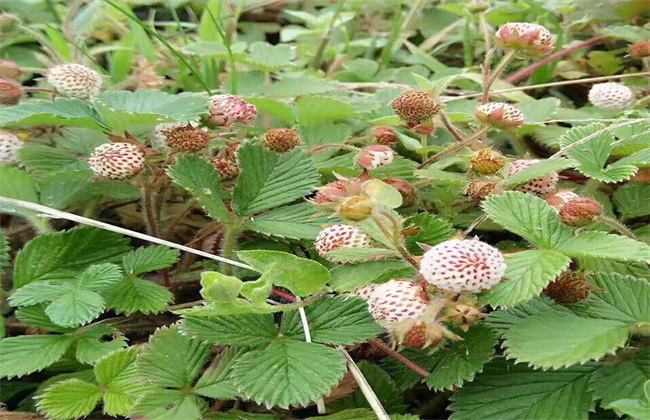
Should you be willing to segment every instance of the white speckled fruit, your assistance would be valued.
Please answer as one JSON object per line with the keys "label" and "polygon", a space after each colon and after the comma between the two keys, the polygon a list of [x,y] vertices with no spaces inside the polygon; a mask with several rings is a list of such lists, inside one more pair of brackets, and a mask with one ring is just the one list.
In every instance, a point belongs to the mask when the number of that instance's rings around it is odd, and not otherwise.
{"label": "white speckled fruit", "polygon": [[101,178],[116,179],[123,179],[138,173],[144,168],[145,154],[138,146],[128,143],[118,142],[103,144],[94,149],[88,160],[91,169],[96,176]]}
{"label": "white speckled fruit", "polygon": [[634,97],[632,90],[623,84],[614,82],[608,82],[593,85],[588,94],[589,101],[596,107],[608,110],[621,110],[630,106]]}
{"label": "white speckled fruit", "polygon": [[338,263],[343,263],[343,261],[334,258],[329,255],[329,252],[343,248],[369,248],[371,243],[370,237],[358,228],[354,226],[344,225],[333,225],[322,230],[317,237],[315,241],[315,246],[320,256],[331,262]]}
{"label": "white speckled fruit", "polygon": [[10,165],[19,162],[19,150],[23,147],[24,143],[18,137],[8,131],[0,130],[0,165]]}
{"label": "white speckled fruit", "polygon": [[81,99],[87,99],[92,96],[96,95],[101,91],[102,81],[101,75],[91,68],[84,65],[72,63],[55,66],[47,72],[47,81],[58,93],[68,96]]}
{"label": "white speckled fruit", "polygon": [[[559,178],[557,173],[553,173],[545,177],[538,178],[521,185],[516,188],[519,191],[532,194],[540,197],[544,197],[555,191],[557,183]],[[514,175],[541,161],[533,158],[532,160],[517,160],[512,163],[510,168],[509,175]]]}
{"label": "white speckled fruit", "polygon": [[376,285],[367,293],[368,297],[369,310],[372,315],[380,324],[385,325],[399,322],[410,319],[418,319],[423,316],[426,311],[429,301],[428,295],[421,285],[413,282],[407,279],[394,279],[385,283]]}

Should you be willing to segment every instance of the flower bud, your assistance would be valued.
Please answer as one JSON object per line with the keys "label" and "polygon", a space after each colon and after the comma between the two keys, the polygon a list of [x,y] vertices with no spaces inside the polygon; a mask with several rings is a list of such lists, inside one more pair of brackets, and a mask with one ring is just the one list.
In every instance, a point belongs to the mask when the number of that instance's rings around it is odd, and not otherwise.
{"label": "flower bud", "polygon": [[7,105],[15,105],[19,103],[22,95],[21,86],[15,82],[8,79],[0,78],[0,104]]}
{"label": "flower bud", "polygon": [[554,44],[552,34],[544,27],[538,24],[522,22],[517,22],[513,23],[507,23],[500,28],[495,35],[495,43],[506,51],[515,51],[517,56],[525,58],[528,57],[540,57],[549,54],[554,48]]}
{"label": "flower bud", "polygon": [[469,161],[473,171],[483,174],[495,174],[506,164],[503,155],[488,148],[477,151]]}
{"label": "flower bud", "polygon": [[560,274],[560,275],[544,289],[543,293],[558,303],[563,304],[570,304],[577,303],[588,297],[589,291],[593,288],[590,282],[580,273],[568,270]]}
{"label": "flower bud", "polygon": [[579,198],[570,201],[562,207],[559,211],[561,221],[571,227],[580,227],[590,224],[602,214],[602,207],[595,200],[584,198]]}
{"label": "flower bud", "polygon": [[492,102],[478,106],[475,111],[475,116],[482,122],[498,129],[506,129],[517,128],[523,125],[525,121],[524,115],[514,106],[510,104],[497,102]]}
{"label": "flower bud", "polygon": [[338,207],[338,215],[345,220],[352,221],[361,221],[371,216],[374,208],[374,204],[371,199],[361,194],[360,196],[348,198]]}
{"label": "flower bud", "polygon": [[405,92],[392,101],[391,106],[396,114],[403,120],[410,123],[418,123],[429,119],[436,115],[440,109],[439,105],[435,101],[433,97],[427,93],[415,90],[411,90]]}
{"label": "flower bud", "polygon": [[370,135],[374,142],[379,145],[389,146],[392,147],[396,145],[398,138],[396,131],[392,127],[388,126],[375,126],[370,131]]}

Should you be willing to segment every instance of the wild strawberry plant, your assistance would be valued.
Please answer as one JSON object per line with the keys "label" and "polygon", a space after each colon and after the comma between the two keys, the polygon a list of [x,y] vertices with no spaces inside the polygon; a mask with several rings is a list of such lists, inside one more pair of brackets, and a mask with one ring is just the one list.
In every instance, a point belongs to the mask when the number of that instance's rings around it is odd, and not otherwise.
{"label": "wild strawberry plant", "polygon": [[637,2],[546,4],[538,2],[325,2],[137,2],[106,0],[85,2],[3,2],[0,78],[0,266],[3,281],[0,296],[0,398],[2,415],[33,414],[55,419],[102,417],[164,419],[238,418],[351,418],[560,419],[650,417],[650,242],[647,168],[650,164],[648,84],[650,65],[648,11]]}

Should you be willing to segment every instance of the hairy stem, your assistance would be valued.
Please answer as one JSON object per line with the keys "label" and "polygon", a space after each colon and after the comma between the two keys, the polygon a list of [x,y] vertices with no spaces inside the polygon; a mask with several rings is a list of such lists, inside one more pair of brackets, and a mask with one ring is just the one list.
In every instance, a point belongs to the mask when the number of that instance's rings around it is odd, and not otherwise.
{"label": "hairy stem", "polygon": [[371,339],[367,341],[372,345],[386,354],[392,357],[416,373],[423,377],[427,377],[432,374],[426,370],[398,352],[394,350],[382,341],[378,339]]}
{"label": "hairy stem", "polygon": [[[221,256],[225,259],[229,260],[233,260],[234,258],[239,235],[241,229],[238,225],[232,224],[226,224],[224,227],[224,232],[222,240],[221,252]],[[220,266],[221,272],[226,275],[232,275],[233,270],[231,265],[223,261]]]}
{"label": "hairy stem", "polygon": [[439,114],[439,118],[447,130],[460,142],[464,141],[468,137],[465,133],[453,124],[447,117],[443,110]]}
{"label": "hairy stem", "polygon": [[489,100],[490,89],[492,85],[514,57],[515,55],[515,51],[508,51],[502,59],[498,66],[489,75],[484,83],[483,89],[482,102],[486,104]]}
{"label": "hairy stem", "polygon": [[607,39],[607,36],[599,36],[583,42],[574,46],[570,47],[548,56],[515,73],[507,78],[506,82],[513,84],[533,73],[536,69],[557,59],[564,57],[580,49],[600,43]]}
{"label": "hairy stem", "polygon": [[631,239],[638,240],[638,239],[632,231],[623,224],[619,222],[619,221],[607,216],[602,215],[598,217],[597,221],[607,224],[609,226],[619,233]]}
{"label": "hairy stem", "polygon": [[467,138],[462,141],[455,143],[433,156],[427,159],[421,164],[418,167],[419,170],[443,158],[452,154],[475,141],[488,131],[489,131],[490,127],[484,127],[470,137]]}

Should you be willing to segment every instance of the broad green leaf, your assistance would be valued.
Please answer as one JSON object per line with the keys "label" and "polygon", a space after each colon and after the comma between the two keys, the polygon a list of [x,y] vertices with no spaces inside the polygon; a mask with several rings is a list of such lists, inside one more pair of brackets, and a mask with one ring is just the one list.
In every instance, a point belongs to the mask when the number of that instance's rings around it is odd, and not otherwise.
{"label": "broad green leaf", "polygon": [[366,262],[354,265],[340,265],[333,268],[330,272],[331,278],[330,283],[334,289],[340,292],[353,290],[357,288],[362,287],[370,283],[377,282],[383,278],[387,280],[391,278],[410,277],[416,274],[416,272],[411,265],[401,260],[384,260],[378,261]]}
{"label": "broad green leaf", "polygon": [[591,257],[622,261],[636,261],[650,263],[650,245],[623,236],[601,232],[591,231],[593,232],[585,232],[566,240],[558,245],[557,250],[571,257]]}
{"label": "broad green leaf", "polygon": [[139,350],[137,347],[131,347],[126,349],[114,352],[98,361],[94,368],[94,374],[97,381],[104,391],[102,396],[104,409],[104,413],[113,416],[126,416],[131,412],[131,408],[139,397],[148,390],[146,384],[138,377],[135,368],[135,363]]}
{"label": "broad green leaf", "polygon": [[55,383],[44,390],[37,403],[38,410],[53,419],[73,419],[89,415],[94,409],[101,399],[101,393],[97,385],[74,378]]}
{"label": "broad green leaf", "polygon": [[118,234],[105,230],[87,227],[81,227],[62,232],[38,237],[28,243],[17,256],[14,267],[14,286],[18,288],[34,281],[73,276],[84,270],[88,266],[96,263],[119,262],[123,253],[130,251],[129,240]]}
{"label": "broad green leaf", "polygon": [[330,393],[343,377],[346,367],[344,358],[337,350],[318,344],[284,339],[275,341],[263,350],[254,350],[240,357],[233,368],[232,373],[236,387],[245,397],[262,404],[287,408],[291,405],[304,405],[322,396]]}
{"label": "broad green leaf", "polygon": [[107,127],[96,110],[83,101],[78,99],[57,98],[53,101],[45,100],[34,102],[27,102],[19,104],[15,106],[7,106],[0,108],[0,126],[48,125],[57,125],[80,126],[97,129],[101,129]]}
{"label": "broad green leaf", "polygon": [[[20,169],[10,166],[0,166],[0,196],[25,201],[36,203],[40,203],[37,183],[34,177],[30,174]],[[35,226],[40,230],[48,229],[49,225],[46,219],[42,219],[37,216],[37,212],[32,210],[24,209],[0,202],[0,214],[4,213],[9,214],[18,214],[28,219]]]}
{"label": "broad green leaf", "polygon": [[256,217],[245,224],[245,228],[265,235],[293,239],[306,239],[313,240],[318,236],[323,224],[332,223],[332,219],[324,216],[316,217],[318,210],[312,205],[305,203],[300,203],[271,210]]}
{"label": "broad green leaf", "polygon": [[208,300],[222,302],[231,302],[236,300],[241,292],[244,284],[240,279],[217,272],[201,272],[201,295]]}
{"label": "broad green leaf", "polygon": [[[202,41],[198,42],[190,43],[184,46],[181,51],[189,55],[195,55],[201,57],[208,57],[223,60],[229,59],[229,55],[227,47],[223,43],[215,42]],[[247,45],[244,43],[236,43],[230,46],[234,57],[238,59],[246,57],[245,49]]]}
{"label": "broad green leaf", "polygon": [[0,377],[8,377],[21,376],[44,369],[60,359],[74,341],[72,338],[64,335],[23,335],[21,336],[5,338],[0,341]]}
{"label": "broad green leaf", "polygon": [[120,267],[115,264],[109,263],[102,264],[98,264],[92,265],[82,272],[78,279],[79,286],[87,290],[96,291],[104,289],[112,286],[119,282],[122,278],[122,273]]}
{"label": "broad green leaf", "polygon": [[209,216],[216,220],[223,221],[229,220],[229,213],[222,200],[220,188],[220,176],[214,167],[204,159],[197,156],[187,156],[177,160],[177,162],[168,169],[167,173],[174,182],[188,191],[191,195],[197,199]]}
{"label": "broad green leaf", "polygon": [[147,247],[141,247],[126,254],[122,258],[122,265],[127,275],[137,276],[137,275],[170,267],[178,261],[179,251],[165,246],[149,246]]}
{"label": "broad green leaf", "polygon": [[415,176],[426,179],[434,181],[438,184],[442,184],[454,186],[463,186],[467,185],[469,181],[464,175],[452,172],[444,171],[439,169],[428,167],[430,168],[415,170]]}
{"label": "broad green leaf", "polygon": [[35,171],[43,173],[49,173],[68,169],[68,167],[80,165],[80,160],[68,151],[63,149],[40,145],[31,145],[21,148],[19,152],[21,164],[31,171]]}
{"label": "broad green leaf", "polygon": [[137,362],[138,371],[149,381],[157,387],[168,387],[184,388],[191,385],[203,367],[210,354],[210,345],[190,338],[181,334],[178,327],[165,328],[158,329],[151,337],[148,346],[139,356]]}
{"label": "broad green leaf", "polygon": [[451,341],[448,347],[436,351],[432,356],[435,364],[431,371],[431,375],[425,379],[429,387],[437,391],[450,389],[461,386],[464,382],[473,380],[476,374],[481,372],[485,364],[490,361],[494,352],[494,348],[498,341],[496,331],[485,325],[474,325],[466,332],[458,333],[464,340]]}
{"label": "broad green leaf", "polygon": [[606,365],[601,367],[595,371],[590,380],[590,388],[593,392],[595,397],[602,399],[602,404],[606,407],[618,400],[623,399],[642,399],[645,397],[643,387],[646,382],[650,380],[650,353],[645,349],[638,349],[634,359],[618,364]]}
{"label": "broad green leaf", "polygon": [[623,399],[615,401],[609,404],[609,408],[621,413],[625,414],[635,419],[645,419],[650,418],[650,402],[649,404],[650,398],[646,397],[644,400],[632,399]]}
{"label": "broad green leaf", "polygon": [[613,164],[606,166],[611,152],[613,148],[614,136],[611,130],[602,123],[593,123],[586,126],[581,126],[575,127],[566,132],[560,139],[560,144],[563,148],[588,139],[587,141],[572,148],[565,154],[578,162],[577,170],[587,176],[602,182],[611,183],[620,182],[628,179],[639,169],[635,166],[622,163],[617,165]]}
{"label": "broad green leaf", "polygon": [[[383,370],[387,372],[395,382],[399,389],[403,392],[413,387],[422,382],[426,379],[404,365],[400,362],[393,358],[388,357],[382,359],[379,363]],[[429,352],[425,352],[414,350],[406,349],[399,352],[404,356],[424,369],[430,371],[435,364],[436,360]]]}
{"label": "broad green leaf", "polygon": [[[260,114],[268,114],[287,124],[291,125],[295,124],[295,116],[291,107],[284,102],[266,97],[247,97],[244,99],[255,106]],[[273,84],[271,88],[272,89],[277,84]]]}
{"label": "broad green leaf", "polygon": [[65,209],[74,203],[84,203],[95,196],[94,191],[95,186],[91,178],[93,173],[87,168],[82,169],[64,168],[61,171],[49,174],[44,178],[40,179],[38,187],[40,191],[40,203],[44,205],[58,209]]}
{"label": "broad green leaf", "polygon": [[226,399],[234,399],[238,394],[237,388],[233,385],[233,379],[231,376],[232,367],[241,355],[245,353],[245,350],[230,347],[223,350],[203,374],[195,385],[193,390],[196,394],[210,398],[223,400]]}
{"label": "broad green leaf", "polygon": [[529,300],[512,308],[498,310],[491,313],[488,318],[483,321],[497,331],[502,335],[515,325],[527,318],[540,313],[550,311],[550,312],[563,311],[570,312],[569,310],[557,304],[549,298],[545,296],[540,296]]}
{"label": "broad green leaf", "polygon": [[275,71],[291,65],[291,61],[293,57],[292,48],[288,45],[284,44],[272,45],[266,42],[254,42],[249,47],[249,55],[245,60],[247,64],[253,67],[266,72]]}
{"label": "broad green leaf", "polygon": [[64,285],[52,283],[48,281],[42,281],[37,283],[32,283],[22,287],[13,293],[10,298],[10,302],[14,307],[23,306],[29,306],[51,301],[61,296],[68,290]]}
{"label": "broad green leaf", "polygon": [[399,257],[400,253],[392,249],[380,248],[365,248],[341,247],[327,253],[328,258],[339,260],[348,263],[356,263],[386,258],[391,258]]}
{"label": "broad green leaf", "polygon": [[510,307],[526,301],[537,295],[562,272],[568,268],[571,261],[569,257],[552,250],[529,250],[506,255],[507,268],[505,278],[492,289],[481,295],[481,300],[493,306]]}
{"label": "broad green leaf", "polygon": [[278,336],[278,331],[274,323],[274,317],[270,314],[240,314],[236,315],[227,315],[215,317],[202,317],[200,318],[188,316],[184,318],[181,328],[185,334],[198,340],[218,345],[256,346],[268,343]]}
{"label": "broad green leaf", "polygon": [[[385,331],[375,321],[369,312],[367,302],[359,298],[348,296],[341,296],[331,297],[327,296],[309,305],[305,309],[312,340],[316,342],[327,344],[333,344],[350,345],[363,342],[375,337]],[[299,340],[305,340],[305,335],[298,311],[284,313],[281,326],[281,334]]]}
{"label": "broad green leaf", "polygon": [[201,398],[183,391],[174,389],[163,389],[161,388],[147,393],[138,399],[132,413],[142,416],[148,420],[166,420],[189,419],[199,419],[203,418],[203,412],[207,410],[207,405]]}
{"label": "broad green leaf", "polygon": [[100,324],[90,328],[82,330],[82,333],[77,335],[77,339],[74,351],[75,358],[80,362],[87,364],[94,364],[100,359],[126,346],[126,338],[117,329],[104,325]]}
{"label": "broad green leaf", "polygon": [[560,104],[560,100],[556,98],[544,98],[539,100],[529,101],[525,101],[517,104],[517,108],[524,114],[525,120],[525,124],[537,124],[541,125],[555,114]]}
{"label": "broad green leaf", "polygon": [[498,359],[486,366],[473,382],[464,385],[452,398],[453,404],[448,408],[455,413],[450,418],[456,420],[476,420],[565,419],[586,420],[592,405],[592,396],[588,389],[588,381],[595,367],[591,365],[573,366],[571,368],[545,371],[534,370],[521,364],[514,364]]}
{"label": "broad green leaf", "polygon": [[293,293],[299,296],[306,296],[317,292],[323,289],[326,285],[330,278],[328,270],[323,266],[315,261],[304,259],[288,253],[277,251],[252,250],[250,251],[239,251],[237,254],[240,259],[254,267],[255,270],[262,273],[262,278],[275,285],[287,288]]}
{"label": "broad green leaf", "polygon": [[126,277],[114,286],[103,292],[107,307],[112,309],[119,313],[132,314],[136,312],[141,312],[146,314],[153,313],[158,313],[164,311],[173,300],[174,296],[168,289],[158,284],[146,280],[130,277]]}
{"label": "broad green leaf", "polygon": [[45,313],[46,304],[39,304],[25,307],[20,307],[15,313],[16,318],[21,322],[51,332],[55,332],[64,333],[72,331],[74,329],[59,326],[53,323]]}
{"label": "broad green leaf", "polygon": [[526,362],[536,367],[549,368],[556,368],[585,362],[591,359],[596,359],[614,351],[626,343],[631,326],[623,322],[603,319],[583,318],[570,313],[558,312],[543,312],[523,320],[512,327],[506,334],[507,356],[521,362]]}
{"label": "broad green leaf", "polygon": [[406,237],[405,244],[408,250],[415,255],[420,255],[425,252],[417,243],[423,243],[432,246],[434,246],[452,237],[455,232],[451,223],[436,216],[430,213],[421,213],[406,220],[404,225],[407,227],[413,226],[419,229],[415,235]]}
{"label": "broad green leaf", "polygon": [[233,206],[238,215],[247,216],[291,202],[303,197],[308,194],[319,185],[319,176],[311,161],[304,152],[299,150],[279,155],[260,146],[247,144],[238,149],[239,162],[241,171],[233,197]]}
{"label": "broad green leaf", "polygon": [[612,320],[617,320],[630,323],[650,323],[650,305],[646,304],[650,301],[650,283],[646,280],[617,274],[591,273],[589,278],[594,288],[589,297],[589,303],[586,310],[590,315]]}
{"label": "broad green leaf", "polygon": [[566,241],[572,237],[572,230],[561,222],[557,213],[550,205],[543,200],[530,194],[510,191],[501,196],[490,196],[484,201],[483,208],[490,218],[503,227],[542,248],[551,249]]}
{"label": "broad green leaf", "polygon": [[122,375],[127,368],[135,361],[139,350],[137,347],[129,347],[129,348],[112,353],[98,361],[94,368],[94,374],[100,386],[108,386]]}
{"label": "broad green leaf", "polygon": [[85,290],[77,287],[72,287],[63,294],[52,301],[45,310],[45,312],[55,324],[66,327],[74,327],[86,324],[96,318],[103,312],[105,305],[104,299],[97,293],[89,290]]}
{"label": "broad green leaf", "polygon": [[144,125],[152,125],[167,121],[175,121],[184,122],[196,120],[200,115],[207,113],[209,100],[207,97],[192,93],[169,94],[160,90],[137,90],[136,92],[124,91],[108,91],[100,94],[93,99],[93,104],[107,126],[117,132]]}
{"label": "broad green leaf", "polygon": [[537,179],[570,167],[576,163],[569,159],[559,158],[561,159],[549,159],[538,162],[516,174],[510,176],[503,182],[503,187],[510,188],[520,185],[532,180]]}
{"label": "broad green leaf", "polygon": [[650,206],[647,205],[647,200],[650,195],[650,184],[638,182],[629,182],[617,189],[613,195],[617,210],[623,217],[623,219],[628,219],[638,217],[650,215]]}
{"label": "broad green leaf", "polygon": [[[404,413],[407,407],[404,402],[403,396],[395,383],[389,375],[378,366],[365,360],[358,363],[358,366],[370,386],[381,402],[386,412],[390,414],[399,413]],[[357,388],[352,394],[341,400],[333,403],[332,405],[335,410],[348,409],[364,407],[370,408],[369,404],[361,391]],[[355,419],[358,417],[353,417],[349,420]]]}
{"label": "broad green leaf", "polygon": [[296,307],[285,308],[286,305],[274,305],[266,303],[257,303],[244,299],[238,299],[231,302],[222,301],[212,302],[206,305],[193,307],[194,308],[174,311],[176,314],[195,317],[208,317],[241,314],[249,314],[253,313],[258,314],[281,312],[288,309],[292,310]]}
{"label": "broad green leaf", "polygon": [[353,107],[348,103],[332,98],[314,95],[303,96],[296,100],[295,107],[297,119],[300,124],[304,125],[346,118],[354,116],[356,113]]}
{"label": "broad green leaf", "polygon": [[288,77],[284,76],[282,79],[274,83],[267,91],[267,95],[273,97],[288,97],[293,98],[299,96],[318,94],[328,92],[334,90],[335,86],[333,83],[326,79],[314,77]]}

